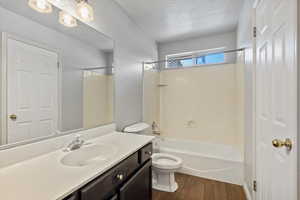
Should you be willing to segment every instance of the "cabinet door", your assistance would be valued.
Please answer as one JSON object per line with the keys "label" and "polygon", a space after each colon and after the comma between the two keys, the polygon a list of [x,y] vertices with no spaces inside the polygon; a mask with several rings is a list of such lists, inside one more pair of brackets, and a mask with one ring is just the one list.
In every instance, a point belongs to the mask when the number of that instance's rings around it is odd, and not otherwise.
{"label": "cabinet door", "polygon": [[113,183],[113,176],[112,171],[110,171],[103,175],[99,178],[95,180],[91,183],[86,186],[82,189],[81,190],[81,200],[106,200],[111,196],[115,194],[115,186]]}
{"label": "cabinet door", "polygon": [[64,199],[65,200],[78,200],[79,199],[77,194],[74,194]]}
{"label": "cabinet door", "polygon": [[153,150],[152,143],[151,143],[147,145],[142,148],[139,152],[139,163],[142,164],[148,160],[151,159],[152,154]]}
{"label": "cabinet door", "polygon": [[129,181],[123,185],[123,186],[120,190],[120,200],[131,200],[135,199],[140,200],[151,200],[152,198],[152,165],[151,160],[149,160]]}
{"label": "cabinet door", "polygon": [[[81,197],[80,200],[106,200],[110,199],[110,197],[117,193],[118,190],[120,186],[121,185],[125,182],[127,178],[137,170],[139,165],[138,162],[138,153],[135,153],[128,158],[120,163],[112,169],[105,173],[105,174],[94,180],[81,189],[80,192]],[[122,175],[122,179],[118,178],[119,175]]]}

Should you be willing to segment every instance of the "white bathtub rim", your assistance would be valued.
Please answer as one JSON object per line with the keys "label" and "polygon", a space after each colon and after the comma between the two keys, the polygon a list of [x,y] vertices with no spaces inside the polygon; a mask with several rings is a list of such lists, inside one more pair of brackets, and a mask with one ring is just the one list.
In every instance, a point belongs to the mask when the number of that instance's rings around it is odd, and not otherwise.
{"label": "white bathtub rim", "polygon": [[235,167],[230,167],[218,169],[202,170],[198,170],[185,165],[183,165],[182,169],[188,170],[190,171],[194,171],[200,173],[206,173],[217,172],[221,172],[223,171],[235,169]]}
{"label": "white bathtub rim", "polygon": [[179,150],[172,148],[168,148],[160,146],[158,149],[153,149],[156,150],[159,152],[161,151],[164,152],[173,153],[171,152],[185,154],[195,156],[200,156],[206,158],[211,158],[220,160],[225,161],[235,162],[242,163],[244,162],[241,156],[239,159],[225,158],[220,156],[204,154],[202,153],[195,152],[183,150]]}

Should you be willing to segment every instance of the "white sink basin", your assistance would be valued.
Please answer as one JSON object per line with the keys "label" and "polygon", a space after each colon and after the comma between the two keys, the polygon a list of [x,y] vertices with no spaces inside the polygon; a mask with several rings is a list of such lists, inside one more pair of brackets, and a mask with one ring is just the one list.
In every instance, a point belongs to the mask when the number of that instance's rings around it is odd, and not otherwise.
{"label": "white sink basin", "polygon": [[109,145],[99,144],[95,145],[84,146],[77,150],[75,150],[67,154],[61,159],[61,163],[64,165],[71,166],[76,166],[78,167],[85,166],[97,163],[97,164],[106,162],[113,158],[117,152],[117,147]]}

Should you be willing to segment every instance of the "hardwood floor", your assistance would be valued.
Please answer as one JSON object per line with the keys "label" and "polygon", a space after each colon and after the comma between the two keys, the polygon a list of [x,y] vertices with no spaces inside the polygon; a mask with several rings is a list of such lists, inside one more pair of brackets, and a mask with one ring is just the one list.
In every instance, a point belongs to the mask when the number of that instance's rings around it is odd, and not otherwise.
{"label": "hardwood floor", "polygon": [[176,174],[176,180],[179,186],[178,190],[174,193],[161,192],[153,189],[153,200],[246,200],[246,198],[242,186],[235,185],[206,179],[201,178],[182,174]]}

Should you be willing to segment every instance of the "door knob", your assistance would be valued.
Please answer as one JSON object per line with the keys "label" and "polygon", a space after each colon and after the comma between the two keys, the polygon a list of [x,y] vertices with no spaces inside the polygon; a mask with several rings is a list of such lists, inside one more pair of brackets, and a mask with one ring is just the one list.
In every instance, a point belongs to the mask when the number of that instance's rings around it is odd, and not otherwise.
{"label": "door knob", "polygon": [[10,119],[15,121],[17,119],[17,115],[13,114],[12,113],[9,117]]}
{"label": "door knob", "polygon": [[284,141],[278,139],[274,139],[272,142],[273,146],[277,148],[280,148],[284,146],[290,151],[292,150],[292,142],[291,140],[287,138],[288,139],[284,139],[286,140]]}

